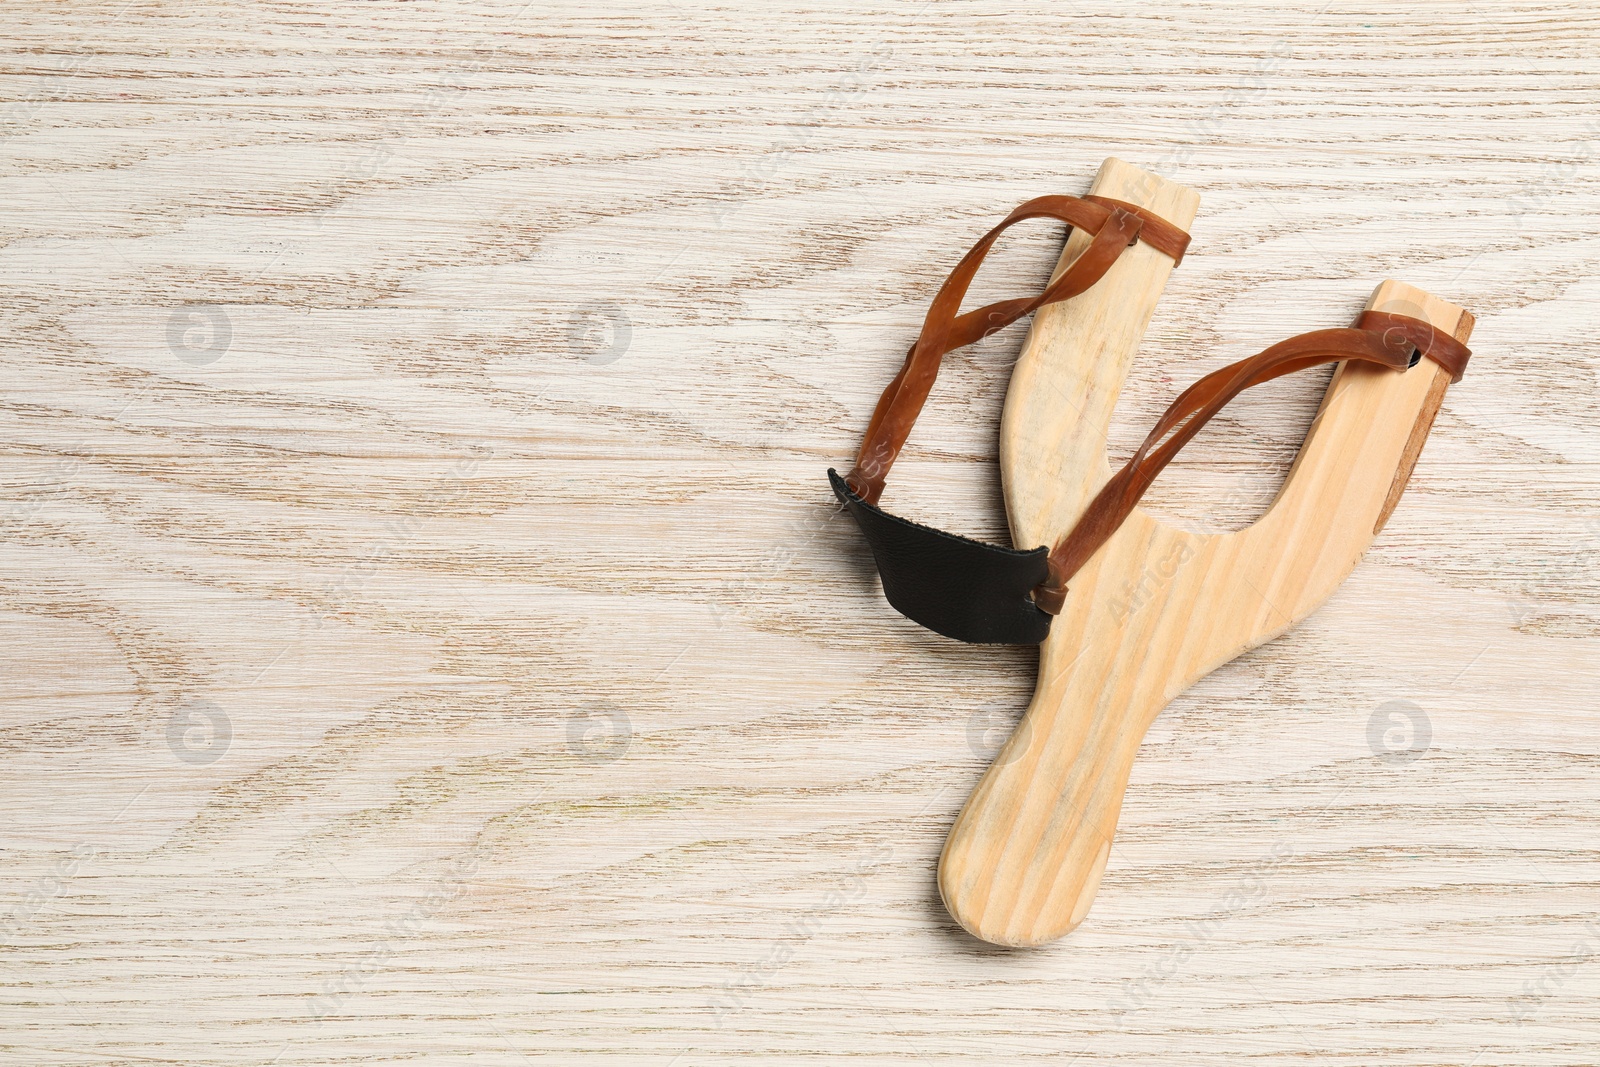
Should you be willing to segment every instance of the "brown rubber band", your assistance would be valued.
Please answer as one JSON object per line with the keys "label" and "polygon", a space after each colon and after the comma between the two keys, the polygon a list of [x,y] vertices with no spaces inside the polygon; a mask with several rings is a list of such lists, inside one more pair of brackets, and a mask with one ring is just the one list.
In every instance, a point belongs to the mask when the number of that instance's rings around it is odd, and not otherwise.
{"label": "brown rubber band", "polygon": [[1139,239],[1172,259],[1175,267],[1181,263],[1190,240],[1189,234],[1170,222],[1139,206],[1123,201],[1091,194],[1082,199],[1111,208],[1118,208],[1138,216],[1143,223]]}
{"label": "brown rubber band", "polygon": [[[884,482],[932,388],[944,354],[979,340],[1043,306],[1081,294],[1098,281],[1131,243],[1141,240],[1178,261],[1188,244],[1188,234],[1142,208],[1096,197],[1044,196],[1025,202],[981,238],[954,268],[930,306],[921,331],[899,371],[878,402],[846,485],[866,502],[877,504]],[[1033,218],[1054,218],[1094,235],[1090,243],[1038,297],[1000,301],[959,315],[959,306],[984,258],[1000,234],[1016,223]]]}
{"label": "brown rubber band", "polygon": [[[865,503],[876,506],[888,475],[934,385],[943,355],[992,333],[1043,306],[1081,294],[1102,278],[1127,247],[1139,240],[1180,263],[1189,243],[1188,233],[1139,206],[1093,195],[1085,197],[1047,196],[1025,202],[979,240],[951,272],[930,305],[917,341],[877,404],[845,486]],[[1462,343],[1417,318],[1366,310],[1353,328],[1314,331],[1284,340],[1262,352],[1204,376],[1175,399],[1134,454],[1099,491],[1073,527],[1048,553],[1046,580],[1032,591],[1035,606],[1052,615],[1061,613],[1067,582],[1123,524],[1156,476],[1221,409],[1244,390],[1293,372],[1352,359],[1402,371],[1426,357],[1449,371],[1452,383],[1460,381],[1471,353]],[[1040,217],[1054,218],[1094,235],[1089,244],[1037,297],[1000,301],[960,315],[959,308],[980,265],[1000,234],[1017,222]]]}
{"label": "brown rubber band", "polygon": [[1256,355],[1206,375],[1175,399],[1131,458],[1100,490],[1069,533],[1056,544],[1048,558],[1049,577],[1034,592],[1034,604],[1051,615],[1061,613],[1069,580],[1119,528],[1156,477],[1211,418],[1243,390],[1285,375],[1333,362],[1356,360],[1403,371],[1424,357],[1434,361],[1460,381],[1471,352],[1456,339],[1413,317],[1367,310],[1354,328],[1314,331],[1289,338]]}

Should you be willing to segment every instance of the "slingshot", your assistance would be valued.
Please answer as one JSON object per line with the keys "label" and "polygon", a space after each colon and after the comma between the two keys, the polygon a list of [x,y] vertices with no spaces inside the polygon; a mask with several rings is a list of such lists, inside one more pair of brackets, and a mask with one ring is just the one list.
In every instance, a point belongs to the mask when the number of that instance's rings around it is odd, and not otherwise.
{"label": "slingshot", "polygon": [[[1132,460],[1113,475],[1103,452],[1107,426],[1131,360],[1171,270],[1182,257],[1199,199],[1194,191],[1108,158],[1087,198],[1046,197],[1022,206],[964,258],[934,301],[921,335],[878,406],[853,470],[832,483],[871,544],[888,599],[902,612],[938,631],[967,641],[1042,642],[1037,688],[1025,716],[958,815],[940,860],[938,882],[948,912],[969,932],[995,944],[1031,947],[1059,938],[1084,920],[1100,884],[1138,745],[1161,709],[1196,680],[1305,618],[1344,580],[1398,502],[1448,386],[1465,368],[1472,317],[1462,309],[1396,281],[1379,285],[1356,327],[1305,333],[1205,377],[1178,397]],[[898,518],[875,506],[886,475],[931,387],[942,354],[1036,309],[1038,313],[1011,378],[1000,430],[1000,465],[1015,550],[972,541]],[[1239,392],[1287,372],[1340,362],[1292,470],[1268,512],[1247,530],[1198,535],[1169,527],[1134,506],[1150,482],[1210,417]],[[959,303],[990,244],[1007,225],[1042,214],[1074,225],[1055,278],[1038,299],[1003,301],[959,316]],[[1119,594],[1131,585],[1149,593],[1131,606]]]}

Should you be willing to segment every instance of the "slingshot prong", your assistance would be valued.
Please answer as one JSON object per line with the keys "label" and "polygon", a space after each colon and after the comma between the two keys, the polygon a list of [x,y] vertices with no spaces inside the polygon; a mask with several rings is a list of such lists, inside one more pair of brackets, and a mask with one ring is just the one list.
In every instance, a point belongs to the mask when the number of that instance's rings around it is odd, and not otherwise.
{"label": "slingshot prong", "polygon": [[[1173,269],[1171,258],[1138,243],[1128,249],[1094,287],[1074,299],[1039,310],[1013,371],[1001,421],[999,449],[1001,470],[1014,544],[1019,547],[1053,544],[1111,472],[1103,448],[1113,409],[1133,358]],[[1102,164],[1089,192],[1146,207],[1183,229],[1191,228],[1200,199],[1195,191],[1111,157]],[[1075,232],[1068,239],[1057,273],[1090,243],[1087,235]]]}

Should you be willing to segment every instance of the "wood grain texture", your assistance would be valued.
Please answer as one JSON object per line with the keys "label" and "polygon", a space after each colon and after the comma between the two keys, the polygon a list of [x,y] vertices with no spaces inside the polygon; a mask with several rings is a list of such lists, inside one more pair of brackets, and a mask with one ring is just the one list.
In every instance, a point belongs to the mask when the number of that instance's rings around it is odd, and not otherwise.
{"label": "wood grain texture", "polygon": [[[0,20],[0,615],[4,721],[0,745],[0,1060],[7,1064],[782,1063],[1593,1064],[1600,1010],[1600,748],[1593,698],[1600,680],[1600,239],[1600,15],[1583,3],[1001,5],[996,2],[566,8],[518,3],[22,3]],[[1181,384],[1293,332],[1349,320],[1378,281],[1397,277],[1478,314],[1473,371],[1449,392],[1401,502],[1349,580],[1304,624],[1216,671],[1168,706],[1144,739],[1094,913],[1062,944],[1030,954],[994,949],[963,934],[940,906],[932,872],[951,820],[1030,698],[1034,654],[959,646],[916,629],[881,602],[864,546],[832,507],[824,469],[847,458],[945,271],[996,218],[1032,194],[1081,191],[1110,154],[1200,192],[1192,252],[1172,276],[1113,414],[1106,451],[1120,461]],[[1021,325],[951,357],[886,494],[894,511],[978,536],[1002,538],[995,428]],[[1195,440],[1144,507],[1186,530],[1240,530],[1270,504],[1327,382],[1266,385]],[[1044,228],[1005,239],[972,300],[1038,290],[1061,248]]]}

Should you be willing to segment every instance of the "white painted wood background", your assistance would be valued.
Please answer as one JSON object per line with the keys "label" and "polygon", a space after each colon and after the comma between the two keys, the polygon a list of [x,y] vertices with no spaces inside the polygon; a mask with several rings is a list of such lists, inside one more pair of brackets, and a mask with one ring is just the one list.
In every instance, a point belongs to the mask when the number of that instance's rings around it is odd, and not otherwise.
{"label": "white painted wood background", "polygon": [[[1032,4],[913,2],[790,7],[647,2],[586,10],[534,3],[25,3],[6,4],[0,36],[1,655],[0,1062],[7,1064],[731,1064],[754,1056],[795,1064],[1594,1064],[1600,1061],[1600,359],[1600,15],[1587,3]],[[916,629],[883,604],[859,538],[834,511],[823,469],[847,461],[938,280],[974,237],[1023,197],[1082,191],[1106,154],[1159,170],[1202,193],[1191,256],[1174,276],[1120,408],[1109,451],[1123,456],[1182,382],[1293,332],[1348,322],[1378,280],[1399,277],[1476,312],[1475,363],[1447,402],[1399,511],[1342,592],[1298,630],[1219,671],[1167,709],[1145,744],[1095,911],[1070,939],[1037,953],[997,950],[962,935],[938,904],[932,867],[954,814],[1031,690],[1032,651],[964,647]],[[886,498],[901,511],[985,537],[1003,531],[993,464],[996,418],[1021,325],[953,357]],[[1152,509],[1202,528],[1245,524],[1271,498],[1326,378],[1262,388],[1208,430],[1156,489]],[[1005,242],[977,297],[1030,291],[1053,262],[1061,234],[1041,225]]]}

